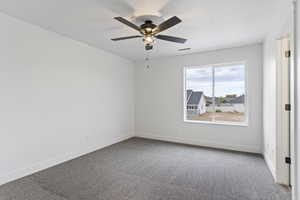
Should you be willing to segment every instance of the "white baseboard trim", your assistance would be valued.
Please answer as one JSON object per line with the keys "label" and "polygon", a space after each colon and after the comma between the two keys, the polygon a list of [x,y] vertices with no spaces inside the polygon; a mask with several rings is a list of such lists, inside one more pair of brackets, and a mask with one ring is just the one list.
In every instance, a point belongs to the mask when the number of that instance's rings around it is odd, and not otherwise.
{"label": "white baseboard trim", "polygon": [[276,171],[275,167],[272,162],[270,158],[265,154],[267,153],[264,153],[263,156],[266,163],[272,175],[275,182],[276,182]]}
{"label": "white baseboard trim", "polygon": [[200,140],[202,141],[184,139],[176,137],[160,136],[159,136],[155,134],[148,134],[142,133],[144,134],[137,134],[136,137],[158,140],[172,142],[180,143],[185,144],[194,145],[198,146],[215,148],[219,149],[232,150],[236,151],[252,153],[256,153],[260,154],[262,153],[260,148],[251,146],[241,145],[231,145],[218,143],[216,142],[206,141]]}
{"label": "white baseboard trim", "polygon": [[18,179],[32,174],[37,172],[54,166],[73,159],[84,155],[106,147],[130,138],[134,137],[134,135],[128,135],[126,136],[117,138],[106,144],[99,146],[91,146],[83,150],[76,152],[67,153],[61,156],[36,163],[30,166],[29,166],[19,169],[13,171],[7,175],[0,177],[0,186],[4,184]]}

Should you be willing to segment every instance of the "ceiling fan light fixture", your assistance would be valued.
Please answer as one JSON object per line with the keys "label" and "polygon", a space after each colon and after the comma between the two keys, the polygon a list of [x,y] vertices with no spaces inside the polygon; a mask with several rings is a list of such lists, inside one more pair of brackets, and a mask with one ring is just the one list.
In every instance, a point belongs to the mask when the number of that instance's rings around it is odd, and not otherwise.
{"label": "ceiling fan light fixture", "polygon": [[147,33],[151,33],[152,32],[152,28],[148,27],[145,29],[146,34]]}
{"label": "ceiling fan light fixture", "polygon": [[148,50],[152,50],[153,48],[153,42],[154,44],[156,39],[163,40],[171,42],[180,43],[182,44],[186,42],[186,39],[167,35],[164,35],[158,34],[176,25],[182,21],[176,16],[174,16],[158,25],[154,24],[151,20],[145,20],[144,24],[138,26],[129,21],[124,18],[120,17],[115,17],[115,19],[124,24],[136,30],[140,33],[140,35],[132,36],[118,38],[114,38],[111,40],[116,41],[129,39],[136,38],[143,38],[142,40],[145,45],[145,49]]}
{"label": "ceiling fan light fixture", "polygon": [[152,36],[146,36],[143,38],[143,42],[147,45],[148,44],[152,44],[154,41],[154,37]]}

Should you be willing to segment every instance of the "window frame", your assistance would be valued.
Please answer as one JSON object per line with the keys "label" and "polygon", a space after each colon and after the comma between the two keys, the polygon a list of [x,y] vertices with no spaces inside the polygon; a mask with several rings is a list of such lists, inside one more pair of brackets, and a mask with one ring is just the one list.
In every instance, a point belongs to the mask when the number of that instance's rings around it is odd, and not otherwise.
{"label": "window frame", "polygon": [[[183,68],[183,117],[183,121],[186,123],[208,124],[220,125],[239,126],[248,126],[249,112],[249,108],[248,93],[249,95],[248,88],[248,68],[247,61],[235,61],[237,62],[221,63],[213,64],[201,65],[199,66],[195,65],[187,66]],[[193,120],[189,120],[187,119],[186,98],[186,82],[186,73],[187,69],[196,68],[196,69],[208,67],[214,67],[212,68],[220,67],[231,66],[232,65],[244,65],[245,73],[245,121],[241,122],[237,122],[217,121],[207,121]],[[214,83],[215,75],[213,72],[213,81],[212,86],[214,91]]]}

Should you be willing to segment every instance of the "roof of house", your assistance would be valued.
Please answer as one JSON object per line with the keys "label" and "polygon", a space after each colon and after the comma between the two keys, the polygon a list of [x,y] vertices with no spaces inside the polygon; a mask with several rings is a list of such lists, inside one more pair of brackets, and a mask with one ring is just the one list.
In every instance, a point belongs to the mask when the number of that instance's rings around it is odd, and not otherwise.
{"label": "roof of house", "polygon": [[245,101],[245,95],[241,95],[241,96],[235,98],[231,100],[230,99],[230,103],[235,104],[243,104]]}
{"label": "roof of house", "polygon": [[[235,104],[243,104],[245,101],[245,95],[240,95],[242,96],[234,97],[225,97],[224,99],[224,103]],[[222,104],[221,99],[222,98],[216,97],[215,98],[215,103],[216,105],[221,104]],[[210,103],[214,102],[213,101],[213,97],[206,97],[206,101]]]}
{"label": "roof of house", "polygon": [[224,99],[225,103],[232,103],[230,102],[236,98],[237,97],[225,97]]}
{"label": "roof of house", "polygon": [[195,92],[193,90],[188,100],[187,104],[191,104],[196,105],[194,104],[199,104],[200,101],[202,96],[203,96],[203,92],[201,91]]}
{"label": "roof of house", "polygon": [[194,90],[187,90],[186,100],[188,100],[193,91]]}
{"label": "roof of house", "polygon": [[[213,101],[213,97],[208,97],[207,95],[206,100],[207,102],[212,103]],[[220,98],[216,97],[215,98],[215,104],[220,104],[220,100],[221,102]]]}

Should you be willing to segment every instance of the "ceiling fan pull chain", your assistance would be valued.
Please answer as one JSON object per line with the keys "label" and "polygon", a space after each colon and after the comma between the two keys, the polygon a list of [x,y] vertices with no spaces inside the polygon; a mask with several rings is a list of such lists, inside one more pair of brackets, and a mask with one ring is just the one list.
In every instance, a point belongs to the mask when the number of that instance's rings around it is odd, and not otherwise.
{"label": "ceiling fan pull chain", "polygon": [[146,51],[146,55],[147,54],[145,59],[146,61],[146,68],[149,69],[150,67],[149,61],[150,59],[150,51]]}

